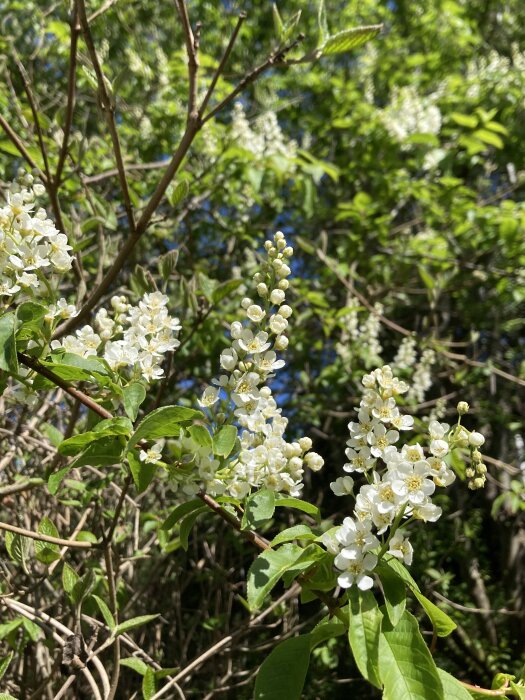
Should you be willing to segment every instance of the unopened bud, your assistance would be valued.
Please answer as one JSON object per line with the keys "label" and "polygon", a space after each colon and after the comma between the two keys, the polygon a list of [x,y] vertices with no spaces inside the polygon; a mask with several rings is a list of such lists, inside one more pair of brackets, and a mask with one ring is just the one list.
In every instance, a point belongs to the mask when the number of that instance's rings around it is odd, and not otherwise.
{"label": "unopened bud", "polygon": [[464,401],[460,401],[457,405],[457,410],[459,414],[459,415],[463,415],[467,413],[468,413],[469,409],[470,408],[468,403]]}
{"label": "unopened bud", "polygon": [[481,433],[474,431],[470,433],[468,440],[470,445],[474,447],[479,447],[483,445],[485,441],[484,437]]}

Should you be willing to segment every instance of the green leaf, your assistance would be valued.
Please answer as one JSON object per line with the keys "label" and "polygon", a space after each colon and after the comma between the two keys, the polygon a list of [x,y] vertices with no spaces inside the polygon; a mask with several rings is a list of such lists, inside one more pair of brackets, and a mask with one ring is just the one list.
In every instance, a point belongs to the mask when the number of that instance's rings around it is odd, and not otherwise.
{"label": "green leaf", "polygon": [[23,571],[27,574],[29,573],[27,566],[27,557],[28,557],[32,541],[29,538],[7,531],[5,533],[5,543],[7,551],[11,559],[22,567]]}
{"label": "green leaf", "polygon": [[154,670],[148,667],[143,677],[142,688],[142,692],[144,700],[149,700],[155,694],[156,690],[156,680]]}
{"label": "green leaf", "polygon": [[383,559],[380,566],[386,566],[392,570],[398,576],[404,580],[410,590],[420,603],[431,621],[435,631],[438,636],[443,637],[451,633],[457,626],[451,618],[443,611],[422,594],[418,585],[406,568],[400,561],[393,557]]}
{"label": "green leaf", "polygon": [[401,618],[406,606],[406,588],[404,580],[399,576],[389,567],[381,562],[378,566],[376,570],[380,578],[384,594],[386,610],[392,626],[395,627]]}
{"label": "green leaf", "polygon": [[71,566],[64,562],[62,572],[62,585],[65,592],[69,594],[72,593],[74,587],[79,580],[80,577],[78,575]]}
{"label": "green leaf", "polygon": [[49,476],[47,484],[49,493],[55,496],[62,482],[65,477],[69,472],[71,468],[70,466],[67,466],[54,473]]}
{"label": "green leaf", "polygon": [[188,432],[191,437],[198,447],[203,447],[208,448],[212,451],[213,445],[212,436],[207,428],[201,425],[193,425],[189,427]]}
{"label": "green leaf", "polygon": [[279,533],[271,542],[272,547],[282,543],[291,541],[295,539],[316,539],[316,535],[312,532],[311,528],[304,524],[300,524],[286,529]]}
{"label": "green leaf", "polygon": [[472,135],[477,138],[484,143],[493,146],[498,149],[502,149],[504,147],[504,143],[500,136],[492,131],[485,129],[479,129],[474,131]]}
{"label": "green leaf", "polygon": [[112,632],[113,636],[118,636],[127,632],[150,622],[158,618],[160,614],[150,614],[148,615],[144,615],[129,619],[117,625]]}
{"label": "green leaf", "polygon": [[443,693],[445,700],[472,700],[472,697],[468,691],[451,675],[443,670],[438,668],[438,674],[443,687]]}
{"label": "green leaf", "polygon": [[9,372],[18,373],[18,363],[16,351],[15,333],[16,321],[15,314],[11,312],[0,317],[0,369]]}
{"label": "green leaf", "polygon": [[436,605],[427,598],[418,590],[411,589],[414,595],[420,603],[432,623],[436,635],[440,637],[446,637],[457,628],[456,623],[443,611]]}
{"label": "green leaf", "polygon": [[[525,700],[525,688],[523,685],[519,685],[514,682],[511,680],[509,680],[511,689],[515,692],[516,696],[521,700]],[[461,699],[457,698],[459,699],[457,700],[463,700]]]}
{"label": "green leaf", "polygon": [[0,700],[18,700],[15,697],[7,693],[0,693]]}
{"label": "green leaf", "polygon": [[237,436],[237,427],[230,425],[223,425],[213,437],[213,453],[219,456],[228,457],[233,449]]}
{"label": "green leaf", "polygon": [[136,450],[131,450],[127,452],[127,459],[134,482],[137,488],[138,493],[143,493],[152,481],[159,466],[153,463],[148,463],[140,461],[138,454]]}
{"label": "green leaf", "polygon": [[[34,540],[35,555],[37,560],[45,564],[50,564],[54,561],[60,558],[60,550],[58,545],[38,540]],[[49,518],[43,517],[37,529],[40,534],[42,534],[54,537],[59,537],[59,534],[55,526]]]}
{"label": "green leaf", "polygon": [[308,502],[294,497],[286,496],[282,494],[276,494],[275,503],[275,507],[288,507],[300,510],[314,517],[320,523],[320,512],[318,507]]}
{"label": "green leaf", "polygon": [[174,271],[175,271],[179,256],[179,249],[173,249],[168,252],[159,258],[158,265],[159,272],[161,276],[164,281],[168,281]]}
{"label": "green leaf", "polygon": [[185,199],[189,191],[189,186],[187,180],[182,180],[177,184],[169,188],[168,187],[167,198],[171,206],[174,208],[184,199]]}
{"label": "green leaf", "polygon": [[181,519],[193,511],[202,507],[202,501],[199,499],[196,499],[180,504],[175,508],[161,525],[161,530],[171,530],[176,524]]}
{"label": "green leaf", "polygon": [[457,124],[468,128],[473,129],[478,125],[478,118],[473,115],[467,115],[455,112],[450,115],[453,121]]}
{"label": "green leaf", "polygon": [[110,435],[89,444],[85,450],[75,459],[68,465],[48,477],[48,489],[52,496],[56,494],[64,478],[73,468],[77,468],[85,465],[96,466],[107,466],[120,463],[122,460],[122,447],[119,435]]}
{"label": "green leaf", "polygon": [[350,615],[348,635],[350,647],[358,668],[364,678],[377,688],[381,688],[381,681],[379,675],[378,656],[379,638],[383,616],[371,591],[362,591],[352,586],[349,590],[349,611]]}
{"label": "green leaf", "polygon": [[180,433],[180,424],[199,419],[204,419],[202,412],[192,409],[180,406],[169,406],[156,409],[147,415],[139,424],[128,443],[128,448],[135,446],[138,442],[144,439],[153,440],[165,437],[177,437]]}
{"label": "green leaf", "polygon": [[79,578],[77,582],[75,583],[71,592],[71,597],[75,605],[79,606],[91,593],[95,587],[97,582],[95,573],[91,570],[88,570],[83,576]]}
{"label": "green leaf", "polygon": [[133,421],[135,421],[137,417],[139,409],[146,397],[146,391],[144,386],[138,382],[134,382],[123,388],[123,405],[127,415]]}
{"label": "green leaf", "polygon": [[267,657],[260,668],[256,678],[254,698],[258,700],[301,700],[302,693],[309,665],[311,648],[310,635],[301,635],[284,641],[277,645]]}
{"label": "green leaf", "polygon": [[140,675],[144,676],[148,668],[147,664],[142,660],[135,657],[128,657],[120,660],[120,665],[129,668],[133,670]]}
{"label": "green leaf", "polygon": [[104,420],[95,426],[93,430],[76,435],[63,441],[60,445],[58,450],[61,455],[70,456],[80,453],[85,446],[95,442],[106,436],[117,435],[122,435],[129,436],[132,429],[129,419],[120,417]]}
{"label": "green leaf", "polygon": [[241,279],[233,279],[221,283],[216,287],[212,293],[211,298],[213,304],[217,304],[223,299],[228,296],[240,286],[245,282]]}
{"label": "green leaf", "polygon": [[282,39],[284,32],[284,26],[279,12],[277,7],[275,3],[272,3],[272,14],[274,25],[274,27],[276,34],[279,39]]}
{"label": "green leaf", "polygon": [[332,55],[350,51],[364,44],[379,34],[384,25],[375,25],[365,26],[347,29],[329,37],[325,42],[320,49],[322,56]]}
{"label": "green leaf", "polygon": [[7,669],[13,657],[13,652],[10,652],[7,656],[0,660],[0,679],[4,676]]}
{"label": "green leaf", "polygon": [[261,489],[248,497],[245,502],[245,508],[242,519],[242,529],[256,529],[261,525],[272,517],[275,509],[275,492],[267,489]]}
{"label": "green leaf", "polygon": [[43,633],[41,627],[30,619],[24,617],[22,621],[22,625],[27,632],[30,638],[33,642],[37,642],[41,637],[42,639]]}
{"label": "green leaf", "polygon": [[181,545],[186,552],[189,545],[189,536],[197,518],[201,514],[208,511],[208,506],[203,506],[198,509],[194,510],[182,520],[180,527],[179,534]]}
{"label": "green leaf", "polygon": [[384,700],[396,700],[400,698],[404,700],[445,700],[441,681],[433,659],[421,635],[417,620],[406,610],[397,625],[394,629],[386,618],[383,619],[382,631],[379,637],[379,652],[378,657],[379,675],[384,687]]}
{"label": "green leaf", "polygon": [[258,556],[252,564],[248,572],[247,587],[247,597],[251,611],[259,610],[266,596],[274,587],[283,575],[302,555],[303,549],[297,545],[293,544],[285,544],[277,550],[268,549]]}
{"label": "green leaf", "polygon": [[112,632],[115,628],[115,622],[114,617],[105,601],[97,595],[93,594],[92,597],[96,602],[105,621],[108,627]]}

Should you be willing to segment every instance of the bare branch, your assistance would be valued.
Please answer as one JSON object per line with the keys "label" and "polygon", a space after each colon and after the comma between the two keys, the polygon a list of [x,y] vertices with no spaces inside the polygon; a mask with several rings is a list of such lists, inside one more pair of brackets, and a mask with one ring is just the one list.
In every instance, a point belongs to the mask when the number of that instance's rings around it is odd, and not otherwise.
{"label": "bare branch", "polygon": [[61,546],[82,549],[91,549],[95,547],[92,543],[88,542],[58,538],[29,530],[8,524],[0,522],[0,530],[9,531],[22,536],[35,540],[47,542]]}
{"label": "bare branch", "polygon": [[81,27],[95,73],[98,86],[100,106],[106,117],[113,147],[114,154],[119,176],[119,180],[123,198],[123,202],[130,230],[133,236],[135,230],[135,222],[124,165],[121,147],[115,120],[115,104],[113,96],[109,93],[106,80],[99,61],[88,21],[84,0],[77,0]]}

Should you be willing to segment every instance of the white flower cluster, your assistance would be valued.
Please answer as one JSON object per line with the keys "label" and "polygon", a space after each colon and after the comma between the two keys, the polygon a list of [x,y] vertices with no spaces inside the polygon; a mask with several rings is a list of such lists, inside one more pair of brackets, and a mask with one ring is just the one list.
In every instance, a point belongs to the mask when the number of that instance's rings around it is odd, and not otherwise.
{"label": "white flower cluster", "polygon": [[[190,452],[197,466],[189,475],[182,470],[173,470],[172,475],[185,494],[191,494],[202,488],[212,495],[226,493],[237,498],[243,498],[252,491],[262,487],[296,496],[300,495],[305,466],[316,472],[323,466],[323,459],[311,450],[312,442],[307,436],[290,443],[283,438],[288,422],[278,406],[266,381],[285,364],[275,353],[288,347],[288,339],[285,334],[292,309],[284,302],[291,272],[288,262],[294,251],[287,244],[283,233],[277,231],[273,240],[264,242],[268,257],[261,270],[253,276],[259,301],[244,297],[241,304],[246,316],[246,323],[233,322],[230,330],[232,341],[231,346],[223,350],[220,357],[220,364],[225,373],[212,381],[212,385],[205,389],[199,402],[201,407],[210,410],[217,423],[237,423],[242,429],[240,436],[240,451],[222,467],[207,447],[195,452],[195,445],[185,437],[180,442],[181,462],[184,462],[184,453]],[[220,412],[214,417],[212,407],[218,407]]]}
{"label": "white flower cluster", "polygon": [[436,93],[423,97],[418,94],[414,86],[406,86],[394,91],[391,102],[381,113],[381,119],[390,136],[398,142],[402,142],[414,134],[439,134],[441,127],[442,119],[440,110],[435,103],[437,97]]}
{"label": "white flower cluster", "polygon": [[507,98],[513,99],[513,89],[522,88],[524,83],[525,67],[525,52],[521,51],[518,43],[512,43],[511,48],[511,57],[499,53],[495,50],[490,51],[487,55],[470,62],[467,67],[466,80],[470,84],[467,91],[467,96],[471,98],[478,98],[482,88],[504,93]]}
{"label": "white flower cluster", "polygon": [[[433,522],[441,516],[441,509],[430,501],[437,486],[443,487],[453,483],[455,476],[444,460],[449,451],[449,425],[435,421],[429,423],[430,442],[427,455],[420,443],[396,446],[400,436],[399,431],[413,429],[413,416],[401,414],[396,404],[396,397],[409,391],[408,385],[394,376],[390,367],[386,365],[363,377],[364,392],[358,411],[358,421],[349,423],[350,437],[346,454],[349,461],[344,466],[345,472],[363,474],[368,482],[360,488],[356,497],[353,516],[345,518],[341,526],[323,535],[323,542],[329,551],[335,555],[335,566],[341,572],[338,578],[339,586],[346,588],[355,584],[364,591],[374,585],[370,574],[385,551],[409,565],[412,559],[412,546],[398,528],[403,519],[416,519]],[[352,477],[344,476],[332,483],[331,488],[337,496],[351,494],[354,486]],[[385,535],[383,545],[379,539],[380,535]]]}
{"label": "white flower cluster", "polygon": [[436,354],[434,350],[428,348],[423,351],[419,360],[414,367],[414,371],[411,380],[411,386],[407,395],[407,400],[417,403],[421,403],[425,400],[425,395],[432,385],[432,368],[436,362]]}
{"label": "white flower cluster", "polygon": [[20,292],[29,292],[33,295],[43,292],[49,295],[50,291],[48,277],[52,272],[62,273],[70,269],[72,262],[67,236],[59,232],[42,207],[35,210],[37,199],[46,192],[44,186],[36,182],[31,174],[21,172],[19,176],[19,182],[11,183],[6,194],[6,205],[0,208],[0,297],[3,305],[7,307]]}
{"label": "white flower cluster", "polygon": [[66,351],[83,357],[96,356],[102,357],[115,372],[125,369],[131,370],[131,379],[142,377],[147,383],[161,378],[164,374],[161,364],[163,356],[166,352],[174,350],[181,342],[175,337],[181,327],[179,319],[170,316],[167,309],[168,297],[159,292],[145,294],[137,306],[131,306],[123,296],[114,296],[111,300],[113,318],[106,308],[101,308],[96,314],[94,327],[87,325],[76,331],[75,335],[66,336],[60,341],[56,340],[51,343],[52,349],[62,348]]}
{"label": "white flower cluster", "polygon": [[[374,305],[375,313],[369,313],[363,321],[359,321],[359,304],[353,297],[349,297],[347,301],[348,310],[342,318],[343,326],[340,342],[336,344],[335,349],[344,362],[350,362],[355,354],[363,356],[367,361],[367,366],[372,366],[381,360],[382,347],[379,337],[381,329],[381,323],[379,317],[384,311],[383,305],[377,301]],[[355,344],[354,348],[349,348],[349,343]]]}
{"label": "white flower cluster", "polygon": [[280,127],[275,113],[271,111],[266,112],[257,119],[252,127],[247,118],[243,106],[239,101],[234,104],[231,128],[232,136],[236,144],[261,158],[268,158],[274,156],[279,156],[292,161],[297,155],[297,144],[295,140],[287,140]]}

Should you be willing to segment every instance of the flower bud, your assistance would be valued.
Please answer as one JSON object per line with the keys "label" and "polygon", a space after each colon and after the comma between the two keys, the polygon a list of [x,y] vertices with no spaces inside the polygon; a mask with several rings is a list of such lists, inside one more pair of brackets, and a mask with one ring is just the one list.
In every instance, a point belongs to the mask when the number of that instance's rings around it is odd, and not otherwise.
{"label": "flower bud", "polygon": [[247,316],[250,320],[256,323],[260,322],[264,317],[266,313],[259,305],[251,304],[246,310]]}
{"label": "flower bud", "polygon": [[282,304],[285,298],[285,292],[281,289],[275,289],[271,292],[270,296],[270,300],[272,304],[278,305]]}
{"label": "flower bud", "polygon": [[304,458],[304,464],[308,467],[313,471],[318,471],[324,466],[324,461],[322,457],[318,454],[314,452],[309,452]]}
{"label": "flower bud", "polygon": [[286,291],[289,287],[290,282],[286,279],[281,279],[278,284],[278,288],[284,291]]}
{"label": "flower bud", "polygon": [[305,452],[311,449],[312,445],[312,440],[308,437],[303,437],[298,440],[301,449]]}
{"label": "flower bud", "polygon": [[246,297],[242,299],[241,304],[242,308],[247,309],[253,302],[250,298]]}
{"label": "flower bud", "polygon": [[467,413],[468,413],[469,409],[470,408],[468,403],[464,401],[460,401],[457,405],[457,410],[459,414],[459,415],[463,415]]}
{"label": "flower bud", "polygon": [[478,489],[483,488],[485,484],[485,478],[483,477],[479,477],[475,479],[474,479],[473,483],[475,488]]}
{"label": "flower bud", "polygon": [[279,310],[279,314],[285,318],[285,319],[289,318],[292,314],[292,309],[290,306],[286,305],[282,305]]}
{"label": "flower bud", "polygon": [[276,339],[275,338],[274,349],[278,351],[281,351],[285,350],[288,346],[289,341],[287,337],[283,335],[279,335]]}
{"label": "flower bud", "polygon": [[479,447],[483,445],[485,441],[484,437],[481,433],[474,431],[470,433],[468,440],[469,444],[474,447]]}
{"label": "flower bud", "polygon": [[260,297],[266,297],[268,294],[268,288],[266,284],[264,283],[259,283],[257,286],[257,291]]}

